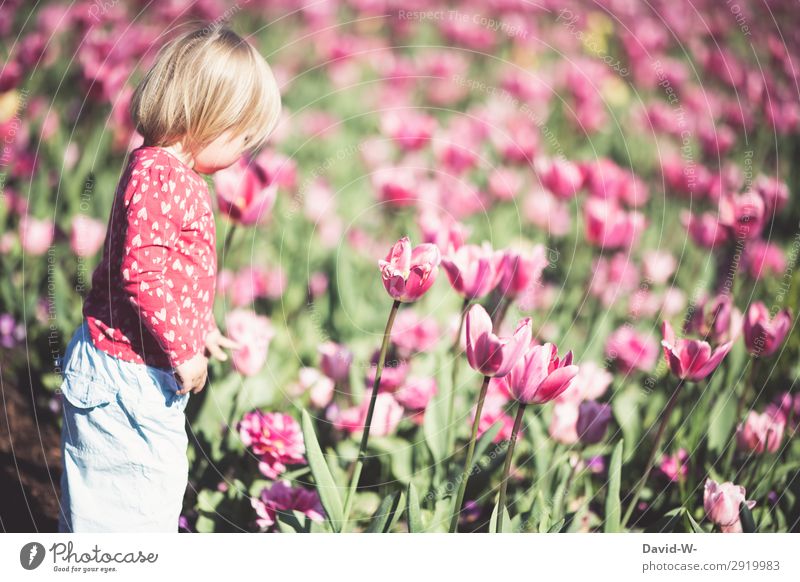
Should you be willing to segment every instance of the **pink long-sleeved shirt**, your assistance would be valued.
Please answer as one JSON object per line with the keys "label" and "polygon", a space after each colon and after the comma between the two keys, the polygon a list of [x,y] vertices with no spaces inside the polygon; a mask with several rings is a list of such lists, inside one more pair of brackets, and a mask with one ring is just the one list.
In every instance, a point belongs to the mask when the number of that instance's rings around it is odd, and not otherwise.
{"label": "pink long-sleeved shirt", "polygon": [[101,261],[92,276],[92,287],[85,302],[83,311],[96,347],[117,358],[160,368],[174,368],[204,350],[205,336],[215,325],[212,313],[216,276],[216,233],[211,199],[206,183],[198,173],[166,150],[155,146],[142,146],[132,151],[114,199]]}

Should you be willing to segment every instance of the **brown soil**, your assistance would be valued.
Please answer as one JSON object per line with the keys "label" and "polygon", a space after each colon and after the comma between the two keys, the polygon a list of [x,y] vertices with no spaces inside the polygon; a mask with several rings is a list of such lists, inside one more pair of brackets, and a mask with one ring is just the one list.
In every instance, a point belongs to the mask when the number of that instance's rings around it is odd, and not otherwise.
{"label": "brown soil", "polygon": [[21,378],[10,378],[4,375],[0,367],[0,531],[20,533],[33,532],[56,532],[60,490],[59,486],[61,473],[60,428],[58,417],[47,406],[47,397],[32,394],[28,383]]}

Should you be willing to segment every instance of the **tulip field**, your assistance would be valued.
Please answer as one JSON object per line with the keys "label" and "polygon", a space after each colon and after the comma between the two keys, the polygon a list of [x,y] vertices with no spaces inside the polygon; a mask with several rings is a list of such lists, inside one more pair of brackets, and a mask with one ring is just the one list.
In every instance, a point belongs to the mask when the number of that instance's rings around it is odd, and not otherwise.
{"label": "tulip field", "polygon": [[[282,89],[282,117],[266,148],[206,178],[215,201],[218,267],[214,314],[221,331],[243,345],[225,361],[210,360],[207,388],[190,398],[186,410],[190,471],[180,526],[182,532],[800,532],[800,333],[796,322],[800,286],[800,10],[789,0],[594,1],[264,0],[26,2],[6,0],[0,18],[4,63],[0,77],[0,131],[4,146],[0,171],[0,379],[6,413],[0,415],[0,481],[37,507],[36,531],[47,531],[58,496],[58,476],[35,483],[15,456],[58,435],[61,407],[59,358],[83,316],[80,308],[103,250],[114,192],[128,152],[142,144],[127,112],[133,88],[165,39],[181,22],[225,23],[262,52]],[[42,462],[52,472],[59,462],[55,445]]]}

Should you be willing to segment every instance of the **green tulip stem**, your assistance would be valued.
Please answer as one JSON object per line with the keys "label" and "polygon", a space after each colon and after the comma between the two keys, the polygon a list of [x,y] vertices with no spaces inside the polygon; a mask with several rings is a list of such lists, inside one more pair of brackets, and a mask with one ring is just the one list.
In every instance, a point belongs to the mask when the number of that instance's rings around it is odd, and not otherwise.
{"label": "green tulip stem", "polygon": [[629,521],[639,499],[643,488],[651,472],[659,446],[673,410],[677,402],[679,394],[684,384],[684,380],[681,379],[674,390],[662,414],[662,418],[656,433],[653,445],[648,458],[643,476],[637,483],[634,489],[632,499],[622,521],[623,526]]}
{"label": "green tulip stem", "polygon": [[353,502],[366,456],[366,452],[376,400],[378,393],[393,323],[401,302],[395,299],[391,309],[384,333],[371,396],[355,467],[352,476],[345,501],[342,523],[346,525]]}
{"label": "green tulip stem", "polygon": [[475,415],[472,426],[472,430],[463,472],[460,480],[457,497],[454,506],[449,529],[450,533],[455,533],[457,529],[460,512],[466,488],[468,477],[471,470],[471,465],[475,447],[477,434],[483,407],[489,384],[490,376],[484,376],[484,378],[478,399]]}
{"label": "green tulip stem", "polygon": [[498,501],[497,522],[496,531],[501,534],[505,509],[507,487],[510,471],[511,463],[517,438],[524,414],[526,404],[519,401],[517,411],[504,464],[503,477],[500,486]]}

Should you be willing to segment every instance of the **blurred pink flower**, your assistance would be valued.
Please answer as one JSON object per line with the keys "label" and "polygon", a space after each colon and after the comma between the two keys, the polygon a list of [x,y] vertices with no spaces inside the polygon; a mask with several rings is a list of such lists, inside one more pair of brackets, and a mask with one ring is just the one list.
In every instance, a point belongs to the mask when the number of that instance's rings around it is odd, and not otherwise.
{"label": "blurred pink flower", "polygon": [[673,254],[668,251],[654,250],[644,252],[642,261],[644,276],[654,284],[659,285],[666,283],[675,271],[677,267],[677,262]]}
{"label": "blurred pink flower", "polygon": [[432,316],[422,318],[414,311],[410,309],[400,311],[396,317],[391,333],[391,339],[403,358],[407,358],[417,353],[426,352],[435,346],[441,335],[441,331],[437,322]]}
{"label": "blurred pink flower", "polygon": [[627,374],[637,370],[645,372],[652,370],[658,360],[658,344],[652,336],[641,333],[634,329],[629,325],[623,325],[609,336],[606,343],[605,352],[608,357],[616,362],[623,373]]}
{"label": "blurred pink flower", "polygon": [[761,302],[754,302],[748,309],[744,323],[744,334],[746,347],[750,353],[758,357],[768,357],[774,354],[781,345],[788,334],[792,324],[792,317],[791,310],[784,309],[776,313],[774,317],[770,317],[767,307]]}
{"label": "blurred pink flower", "polygon": [[704,339],[717,344],[735,340],[741,335],[743,318],[741,312],[734,306],[732,297],[728,294],[720,293],[710,300],[704,296],[697,300],[691,315],[685,319],[684,333],[697,335]]}
{"label": "blurred pink flower", "polygon": [[572,221],[569,207],[565,201],[558,199],[546,190],[540,187],[534,187],[524,200],[523,205],[524,216],[532,224],[539,227],[553,237],[562,237],[570,231]]}
{"label": "blurred pink flower", "polygon": [[311,405],[316,408],[323,409],[332,401],[335,390],[335,385],[333,380],[325,375],[317,369],[312,367],[304,367],[299,370],[299,379],[296,388],[289,396],[298,397],[308,392]]}
{"label": "blurred pink flower", "polygon": [[533,287],[539,287],[541,283],[541,276],[543,271],[549,264],[544,246],[539,243],[523,254],[515,249],[507,249],[503,254],[503,259],[501,263],[501,272],[500,281],[497,288],[500,293],[508,298],[513,299]]}
{"label": "blurred pink flower", "polygon": [[787,263],[785,255],[781,248],[772,244],[759,239],[757,240],[749,241],[745,247],[742,265],[750,274],[754,279],[760,279],[770,274],[777,275],[785,272],[787,267]]}
{"label": "blurred pink flower", "polygon": [[425,409],[431,399],[437,391],[437,385],[434,378],[426,377],[420,377],[418,378],[409,378],[406,382],[394,395],[397,401],[407,409],[416,411]]}
{"label": "blurred pink flower", "polygon": [[54,236],[54,225],[51,221],[41,220],[25,215],[20,219],[19,228],[20,240],[23,251],[28,254],[34,256],[40,256],[46,253],[52,244]]}
{"label": "blurred pink flower", "polygon": [[548,428],[549,434],[553,439],[563,444],[573,444],[578,441],[577,424],[579,413],[579,409],[577,403],[568,402],[564,403],[556,403],[552,410],[551,421]]}
{"label": "blurred pink flower", "polygon": [[583,172],[578,165],[563,158],[537,158],[535,162],[535,170],[543,186],[554,195],[561,199],[570,199],[575,197],[582,188],[584,180]]}
{"label": "blurred pink flower", "polygon": [[106,225],[100,221],[84,215],[78,214],[73,217],[72,221],[70,242],[72,251],[79,257],[92,257],[102,247],[105,239],[106,229]]}
{"label": "blurred pink flower", "polygon": [[378,261],[385,289],[393,299],[406,303],[417,301],[424,295],[435,281],[441,260],[441,255],[437,245],[426,243],[418,245],[412,249],[408,236],[402,238],[392,247],[384,260]]}
{"label": "blurred pink flower", "polygon": [[324,520],[324,511],[316,491],[299,487],[293,488],[287,480],[275,481],[270,487],[263,488],[259,497],[251,497],[251,505],[257,514],[256,524],[262,529],[271,527],[275,524],[278,511],[284,511],[290,514],[294,511],[298,511],[309,517],[313,521],[319,522]]}
{"label": "blurred pink flower", "polygon": [[766,220],[765,213],[765,206],[763,198],[755,192],[749,191],[742,194],[726,194],[721,197],[719,203],[719,223],[728,229],[731,237],[739,239],[751,239],[756,238],[760,235]]}
{"label": "blurred pink flower", "polygon": [[761,196],[764,201],[767,216],[771,216],[775,212],[781,211],[786,205],[789,199],[789,190],[787,185],[773,177],[760,174],[756,179],[754,185],[755,191]]}
{"label": "blurred pink flower", "polygon": [[423,208],[416,219],[422,234],[422,242],[436,244],[444,256],[448,255],[464,245],[468,234],[468,228],[448,214],[441,213],[431,209]]}
{"label": "blurred pink flower", "polygon": [[279,475],[287,470],[287,465],[298,464],[305,464],[305,448],[302,434],[299,423],[291,416],[281,413],[267,413],[257,410],[245,414],[237,425],[237,431],[242,442],[246,447],[250,447],[253,453],[259,457],[259,471],[269,479],[276,479]]}
{"label": "blurred pink flower", "polygon": [[739,515],[739,506],[743,502],[751,509],[755,506],[756,502],[752,500],[746,500],[746,492],[744,487],[735,485],[731,482],[719,484],[711,479],[707,479],[704,490],[704,509],[709,520],[720,527],[722,533],[742,533],[742,528]]}
{"label": "blurred pink flower", "polygon": [[556,398],[556,401],[561,403],[570,402],[577,404],[584,400],[595,400],[603,396],[613,381],[613,376],[609,371],[592,361],[580,363],[578,374],[567,389]]}
{"label": "blurred pink flower", "polygon": [[738,424],[736,436],[739,448],[746,451],[759,454],[765,452],[773,453],[779,450],[785,428],[786,420],[782,413],[777,414],[768,412],[758,413],[751,410],[743,423]]}
{"label": "blurred pink flower", "polygon": [[718,247],[724,242],[728,240],[728,233],[715,216],[708,212],[704,213],[698,217],[687,210],[681,212],[681,222],[687,230],[690,238],[699,246],[709,249],[713,249]]}
{"label": "blurred pink flower", "polygon": [[686,462],[688,455],[687,451],[682,448],[672,455],[664,454],[659,467],[661,471],[670,481],[674,482],[683,481],[686,477],[688,473],[688,468]]}
{"label": "blurred pink flower", "polygon": [[244,375],[249,376],[257,374],[263,367],[266,361],[270,342],[275,334],[272,324],[267,317],[258,315],[250,310],[236,309],[225,316],[227,336],[240,343],[243,347],[232,352],[232,359],[235,369]]}
{"label": "blurred pink flower", "polygon": [[[404,409],[390,393],[381,391],[377,394],[369,436],[387,436],[394,433],[403,416]],[[327,416],[335,428],[353,434],[362,433],[365,425],[372,388],[365,390],[362,403],[358,406],[340,410],[335,403],[329,407]]]}
{"label": "blurred pink flower", "polygon": [[417,150],[426,146],[437,126],[437,120],[432,116],[409,109],[401,109],[386,112],[382,114],[380,123],[382,133],[392,138],[402,148],[409,151]]}
{"label": "blurred pink flower", "polygon": [[336,382],[343,382],[348,379],[351,365],[353,360],[353,354],[346,346],[330,341],[326,341],[318,347],[318,353],[320,356],[320,367],[324,374]]}
{"label": "blurred pink flower", "polygon": [[277,195],[277,183],[271,175],[259,164],[250,160],[245,156],[232,166],[216,172],[213,176],[220,211],[233,221],[245,225],[251,225],[261,223],[268,217]]}
{"label": "blurred pink flower", "polygon": [[500,251],[494,251],[489,242],[484,242],[481,246],[470,244],[462,246],[454,252],[442,258],[442,265],[454,290],[464,298],[477,299],[484,297],[497,286],[503,273],[502,269],[504,254]]}
{"label": "blurred pink flower", "polygon": [[586,223],[586,237],[589,242],[600,248],[607,249],[628,248],[635,242],[646,226],[646,219],[642,213],[634,211],[626,211],[614,202],[597,198],[590,198],[584,202],[584,211]]}
{"label": "blurred pink flower", "polygon": [[471,367],[485,376],[503,376],[509,373],[531,342],[531,318],[524,318],[519,321],[513,336],[500,338],[492,332],[492,322],[490,316],[480,304],[475,304],[469,310],[466,317],[467,358]]}

